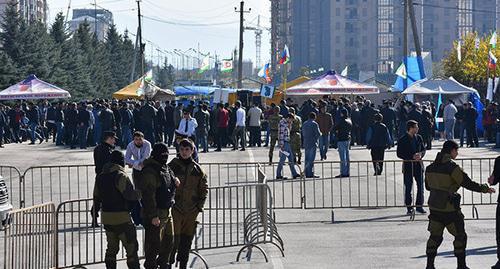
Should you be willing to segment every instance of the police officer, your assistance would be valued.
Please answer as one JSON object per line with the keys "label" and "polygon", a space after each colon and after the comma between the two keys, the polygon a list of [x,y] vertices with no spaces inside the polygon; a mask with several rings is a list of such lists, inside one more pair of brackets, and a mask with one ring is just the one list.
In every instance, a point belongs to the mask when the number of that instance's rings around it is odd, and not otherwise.
{"label": "police officer", "polygon": [[301,163],[301,135],[302,121],[300,117],[296,115],[294,107],[290,107],[288,112],[294,116],[292,122],[290,134],[290,143],[291,147],[294,157],[295,162],[300,165]]}
{"label": "police officer", "polygon": [[279,124],[282,118],[280,114],[280,108],[281,107],[277,106],[273,108],[273,114],[269,116],[268,120],[269,124],[271,140],[270,142],[269,153],[269,163],[272,163],[274,148],[278,140],[278,134]]}
{"label": "police officer", "polygon": [[176,187],[179,183],[172,172],[167,165],[169,151],[167,145],[163,143],[157,143],[152,147],[151,157],[144,161],[144,167],[138,181],[138,187],[142,193],[142,219],[145,230],[145,260],[144,267],[147,269],[159,268],[163,269],[167,268],[171,268],[170,256],[173,246],[173,231],[172,219],[170,210],[175,200],[173,200]]}
{"label": "police officer", "polygon": [[425,185],[430,194],[428,202],[430,211],[428,229],[430,236],[427,242],[426,255],[427,253],[427,269],[434,269],[434,261],[439,247],[443,239],[443,230],[446,228],[455,238],[454,243],[454,253],[457,259],[458,269],[466,269],[466,247],[467,237],[464,225],[464,217],[460,208],[460,201],[461,197],[457,192],[460,186],[475,192],[486,193],[492,193],[496,192],[486,184],[480,184],[472,181],[466,173],[453,161],[458,155],[459,144],[451,140],[447,140],[444,144],[440,153],[438,153],[434,162],[426,168],[425,177]]}
{"label": "police officer", "polygon": [[[497,204],[496,215],[496,230],[497,252],[497,256],[498,260],[496,264],[490,268],[495,269],[500,269],[500,196],[499,196]],[[499,183],[500,181],[500,156],[495,159],[494,168],[492,175],[488,178],[488,183],[491,185],[495,185]]]}
{"label": "police officer", "polygon": [[196,231],[197,219],[198,214],[202,212],[208,191],[207,176],[204,172],[199,164],[194,161],[192,157],[194,150],[194,145],[189,139],[182,139],[179,144],[179,155],[170,162],[169,166],[181,182],[175,194],[175,203],[172,212],[174,227],[174,243],[175,249],[171,255],[171,259],[176,251],[177,253],[177,261],[179,261],[180,268],[183,269],[187,267],[192,241]]}
{"label": "police officer", "polygon": [[125,171],[124,155],[119,151],[112,151],[109,162],[103,166],[102,173],[97,176],[94,191],[93,198],[96,211],[102,210],[101,221],[106,232],[107,246],[105,257],[105,264],[108,269],[117,269],[116,256],[120,249],[118,244],[122,243],[126,251],[128,268],[139,269],[138,246],[136,230],[129,213],[133,204],[138,202],[140,195],[136,192]]}

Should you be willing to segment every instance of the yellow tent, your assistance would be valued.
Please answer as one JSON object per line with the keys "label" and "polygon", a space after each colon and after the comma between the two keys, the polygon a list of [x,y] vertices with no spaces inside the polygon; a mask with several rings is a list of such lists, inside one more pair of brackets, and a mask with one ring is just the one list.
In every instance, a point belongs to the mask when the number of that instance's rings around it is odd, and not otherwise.
{"label": "yellow tent", "polygon": [[[272,99],[265,98],[266,102],[267,105],[271,105],[272,103],[279,104],[282,99],[283,99],[284,95],[283,88],[284,90],[284,86],[282,83],[276,90]],[[301,76],[291,81],[287,81],[287,88],[289,88],[304,82],[310,80],[310,78],[305,76]]]}
{"label": "yellow tent", "polygon": [[144,99],[144,95],[138,95],[137,91],[140,87],[142,83],[142,77],[131,84],[118,91],[114,93],[113,93],[112,97],[119,100],[128,99],[140,99],[140,100]]}

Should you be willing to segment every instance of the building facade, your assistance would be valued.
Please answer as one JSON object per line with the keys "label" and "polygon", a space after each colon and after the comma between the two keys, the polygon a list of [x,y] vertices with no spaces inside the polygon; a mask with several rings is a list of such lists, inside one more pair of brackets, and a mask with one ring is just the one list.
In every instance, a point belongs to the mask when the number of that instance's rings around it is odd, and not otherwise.
{"label": "building facade", "polygon": [[[302,70],[319,68],[341,70],[348,64],[351,76],[356,77],[359,72],[374,72],[378,74],[393,74],[402,61],[404,38],[404,7],[401,0],[273,0],[271,5],[272,19],[272,52],[274,57],[287,43],[292,59],[290,73],[294,76],[300,75]],[[419,40],[423,51],[431,52],[432,62],[439,62],[453,49],[453,41],[462,38],[465,34],[476,31],[481,35],[492,33],[500,22],[497,18],[499,0],[414,0],[414,10]],[[411,25],[408,20],[408,53],[415,50]]]}
{"label": "building facade", "polygon": [[73,16],[70,22],[70,31],[75,32],[82,23],[86,22],[90,25],[90,29],[92,33],[96,33],[98,40],[103,41],[106,37],[107,33],[110,27],[113,23],[113,17],[112,13],[108,10],[102,9],[73,9]]}
{"label": "building facade", "polygon": [[[48,19],[48,8],[46,0],[18,0],[17,3],[18,11],[21,17],[29,23],[30,22],[39,21],[46,24]],[[8,4],[12,0],[0,0],[0,21],[2,20],[4,12]]]}

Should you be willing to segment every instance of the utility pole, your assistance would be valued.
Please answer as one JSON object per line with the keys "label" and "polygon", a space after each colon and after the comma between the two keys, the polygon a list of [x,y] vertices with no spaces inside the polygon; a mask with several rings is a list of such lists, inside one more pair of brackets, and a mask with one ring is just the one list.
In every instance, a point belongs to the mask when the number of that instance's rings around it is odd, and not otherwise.
{"label": "utility pole", "polygon": [[141,13],[140,4],[141,0],[137,0],[138,14],[138,32],[140,49],[139,51],[139,55],[141,63],[141,75],[143,75],[145,71],[144,62],[144,54],[145,44],[142,43],[142,30]]}
{"label": "utility pole", "polygon": [[[408,63],[407,59],[408,53],[408,0],[404,0],[404,21],[403,28],[404,26],[403,46],[403,61],[404,67],[406,71],[406,75],[408,72],[408,68],[407,63]],[[407,75],[406,76],[403,80],[403,91],[407,88],[408,84]]]}
{"label": "utility pole", "polygon": [[235,6],[235,12],[239,12],[240,14],[240,21],[239,42],[239,47],[238,68],[238,78],[237,85],[238,89],[242,89],[242,80],[243,74],[242,70],[243,66],[243,48],[244,44],[243,40],[244,28],[243,21],[244,23],[244,13],[248,13],[252,10],[250,9],[247,11],[244,10],[244,1],[240,1],[240,10],[238,10]]}
{"label": "utility pole", "polygon": [[414,9],[413,0],[406,0],[408,1],[409,13],[410,16],[412,29],[415,48],[417,56],[417,60],[420,74],[420,78],[425,78],[425,72],[423,64],[421,47],[418,32],[415,15]]}

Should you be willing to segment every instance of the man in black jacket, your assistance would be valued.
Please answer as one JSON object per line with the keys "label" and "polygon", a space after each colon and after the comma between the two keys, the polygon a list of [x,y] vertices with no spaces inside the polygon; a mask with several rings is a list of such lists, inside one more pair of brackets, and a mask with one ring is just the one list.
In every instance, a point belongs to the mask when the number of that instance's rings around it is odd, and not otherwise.
{"label": "man in black jacket", "polygon": [[132,136],[133,116],[132,111],[128,108],[129,104],[125,102],[123,102],[119,111],[120,112],[121,122],[121,128],[122,134],[121,145],[122,149],[125,149],[132,140]]}
{"label": "man in black jacket", "polygon": [[159,142],[163,142],[164,141],[163,137],[165,122],[165,112],[161,105],[159,101],[156,101],[154,106],[157,112],[154,121],[155,141]]}
{"label": "man in black jacket", "polygon": [[405,192],[405,204],[407,207],[407,214],[413,214],[412,201],[412,195],[413,179],[414,177],[417,184],[416,211],[423,214],[427,212],[422,207],[424,201],[423,168],[422,158],[424,157],[426,151],[424,146],[422,137],[418,133],[419,129],[417,121],[409,120],[406,125],[407,133],[398,140],[397,149],[397,157],[405,161],[403,163],[403,168]]}
{"label": "man in black jacket", "polygon": [[141,119],[141,123],[146,140],[147,140],[152,143],[150,144],[155,144],[154,127],[154,120],[156,116],[157,110],[147,102],[145,102],[145,103],[140,110]]}
{"label": "man in black jacket", "polygon": [[465,119],[464,117],[466,131],[467,135],[467,145],[470,145],[470,147],[479,147],[477,131],[477,126],[476,122],[477,120],[478,114],[477,110],[473,107],[471,101],[466,104],[465,114],[464,112]]}
{"label": "man in black jacket", "polygon": [[388,101],[386,101],[384,105],[384,108],[381,109],[381,113],[383,117],[383,124],[385,124],[388,130],[391,137],[392,142],[394,142],[395,128],[396,128],[397,120],[397,113],[393,107],[393,106],[392,102]]}
{"label": "man in black jacket", "polygon": [[382,122],[384,117],[380,114],[375,114],[375,122],[368,130],[367,137],[366,139],[368,148],[371,150],[371,155],[374,168],[375,172],[375,176],[382,174],[384,163],[383,164],[384,159],[385,151],[392,143],[390,134],[388,129]]}
{"label": "man in black jacket", "polygon": [[164,110],[165,110],[165,125],[164,132],[165,142],[169,147],[172,146],[174,138],[174,132],[177,126],[175,124],[174,112],[175,108],[175,101],[171,101],[169,104],[167,101],[167,103]]}
{"label": "man in black jacket", "polygon": [[[114,131],[116,123],[113,111],[109,109],[109,104],[105,104],[99,115],[99,122],[100,120],[102,134],[107,131]],[[103,139],[105,138],[100,138]]]}
{"label": "man in black jacket", "polygon": [[[94,149],[93,155],[95,168],[95,172],[96,176],[101,175],[103,168],[106,163],[110,162],[111,158],[111,154],[114,149],[117,137],[115,132],[109,131],[105,131],[103,134],[103,141],[97,146]],[[94,209],[94,205],[91,210],[92,218],[92,227],[98,227],[98,221],[97,223],[98,213]]]}
{"label": "man in black jacket", "polygon": [[348,116],[348,112],[346,109],[342,108],[339,113],[340,113],[340,120],[335,123],[335,132],[341,165],[340,170],[340,175],[337,175],[336,178],[350,177],[350,160],[349,151],[351,135],[352,127],[352,123]]}
{"label": "man in black jacket", "polygon": [[87,106],[85,103],[81,103],[79,108],[78,115],[78,137],[79,141],[80,149],[86,149],[87,147],[87,141],[88,133],[90,125],[90,121],[91,117],[90,113],[92,113],[87,110]]}
{"label": "man in black jacket", "polygon": [[60,104],[59,102],[55,111],[55,118],[56,134],[55,136],[56,146],[60,146],[63,145],[64,137],[64,124],[65,120],[64,113],[64,103],[60,102]]}
{"label": "man in black jacket", "polygon": [[76,103],[71,103],[65,114],[65,118],[66,122],[65,126],[67,130],[67,147],[68,145],[72,148],[70,149],[75,149],[76,147],[78,136],[78,128],[77,130],[78,122],[78,111],[76,105]]}

